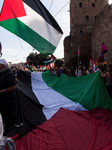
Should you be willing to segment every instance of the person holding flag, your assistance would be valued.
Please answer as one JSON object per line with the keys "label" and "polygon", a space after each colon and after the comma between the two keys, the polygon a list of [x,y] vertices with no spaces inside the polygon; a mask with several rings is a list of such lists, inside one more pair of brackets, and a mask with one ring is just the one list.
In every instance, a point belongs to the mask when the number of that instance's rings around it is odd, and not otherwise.
{"label": "person holding flag", "polygon": [[16,89],[16,84],[15,77],[12,71],[8,68],[8,64],[5,59],[0,59],[0,111],[3,119],[4,131],[5,129],[4,134],[8,131],[13,127],[14,127],[14,126],[16,122],[16,112],[15,114],[16,108],[15,110],[16,103],[15,99],[14,92]]}
{"label": "person holding flag", "polygon": [[106,88],[112,100],[112,64],[109,64],[108,68],[106,69],[108,69],[106,73],[105,71],[104,75],[101,70],[99,70],[102,77],[102,78],[106,78],[106,82],[105,85],[106,83]]}

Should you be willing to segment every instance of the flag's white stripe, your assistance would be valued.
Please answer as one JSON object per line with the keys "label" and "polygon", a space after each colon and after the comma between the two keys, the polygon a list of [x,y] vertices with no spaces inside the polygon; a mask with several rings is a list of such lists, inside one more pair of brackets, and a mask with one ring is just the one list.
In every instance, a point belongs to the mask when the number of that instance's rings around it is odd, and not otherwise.
{"label": "flag's white stripe", "polygon": [[47,86],[45,82],[43,81],[42,77],[42,73],[31,73],[31,77],[32,89],[38,99],[40,103],[40,104],[44,105],[43,109],[43,113],[44,113],[47,119],[50,119],[60,108],[61,107],[72,110],[80,111],[81,110],[86,110],[83,106],[78,103],[73,102],[64,96],[59,93],[55,91],[51,88]]}
{"label": "flag's white stripe", "polygon": [[42,62],[45,63],[51,62],[55,59],[51,59],[49,60]]}
{"label": "flag's white stripe", "polygon": [[4,1],[5,0],[0,0],[0,14],[2,9]]}
{"label": "flag's white stripe", "polygon": [[43,18],[37,13],[27,5],[24,3],[23,2],[24,6],[27,16],[21,17],[18,18],[18,19],[29,27],[41,36],[52,44],[53,44],[56,48],[58,44],[62,35],[60,32],[59,32],[44,20],[44,18]]}

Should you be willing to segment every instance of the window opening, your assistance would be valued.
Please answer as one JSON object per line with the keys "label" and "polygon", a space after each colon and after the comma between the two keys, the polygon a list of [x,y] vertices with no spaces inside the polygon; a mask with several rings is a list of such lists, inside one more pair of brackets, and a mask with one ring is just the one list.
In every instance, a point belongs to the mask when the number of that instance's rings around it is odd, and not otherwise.
{"label": "window opening", "polygon": [[95,7],[95,3],[92,3],[92,7]]}
{"label": "window opening", "polygon": [[80,2],[79,5],[79,7],[82,7],[82,2]]}
{"label": "window opening", "polygon": [[80,30],[80,35],[83,35],[83,30]]}
{"label": "window opening", "polygon": [[86,16],[85,18],[88,23],[89,20],[89,16]]}

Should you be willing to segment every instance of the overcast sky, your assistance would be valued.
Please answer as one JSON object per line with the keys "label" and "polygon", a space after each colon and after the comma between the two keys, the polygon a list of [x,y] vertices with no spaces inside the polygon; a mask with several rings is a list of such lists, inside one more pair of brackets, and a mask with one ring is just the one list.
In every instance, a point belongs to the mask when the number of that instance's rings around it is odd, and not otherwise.
{"label": "overcast sky", "polygon": [[[32,52],[37,52],[32,50],[34,49],[28,44],[26,42],[19,38],[15,35],[9,32],[1,27],[0,28],[0,40],[2,44],[2,50],[3,54],[2,58],[4,58],[9,62],[11,61],[13,63],[24,62],[26,61],[26,57]],[[69,10],[69,1],[71,0],[41,0],[41,1],[44,5],[50,12],[55,19],[57,21],[64,33],[61,39],[59,44],[54,53],[54,55],[58,58],[63,58],[64,56],[63,40],[67,35],[68,37],[70,29]],[[112,1],[112,0],[109,2],[110,4]]]}

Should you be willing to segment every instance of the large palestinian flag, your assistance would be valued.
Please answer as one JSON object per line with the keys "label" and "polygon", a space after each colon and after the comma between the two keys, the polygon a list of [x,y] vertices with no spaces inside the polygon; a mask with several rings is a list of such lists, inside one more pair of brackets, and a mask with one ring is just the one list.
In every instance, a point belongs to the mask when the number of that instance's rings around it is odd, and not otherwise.
{"label": "large palestinian flag", "polygon": [[107,92],[103,81],[99,72],[96,72],[85,76],[77,77],[72,77],[62,74],[60,77],[54,76],[50,73],[50,70],[42,73],[37,73],[20,71],[19,81],[17,85],[18,103],[17,108],[18,120],[17,124],[20,124],[21,126],[16,127],[6,135],[9,136],[13,136],[18,131],[20,138],[15,141],[17,150],[47,150],[45,149],[51,150],[53,149],[70,150],[78,149],[83,150],[106,150],[107,147],[112,148],[112,101]]}
{"label": "large palestinian flag", "polygon": [[55,20],[39,0],[2,0],[2,3],[0,3],[1,6],[0,7],[1,11],[0,16],[0,26],[1,26],[14,34],[21,38],[28,43],[34,48],[43,54],[52,54],[55,50],[59,42],[62,35],[62,31],[58,24]]}

